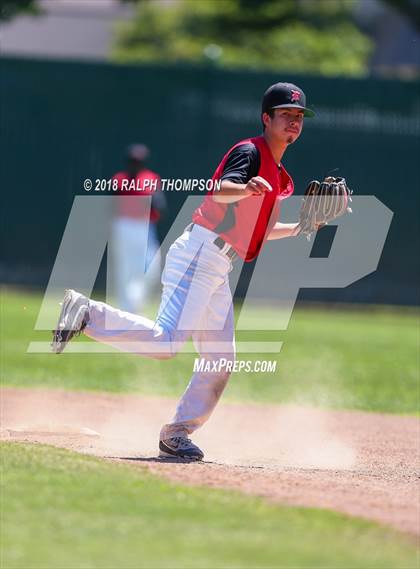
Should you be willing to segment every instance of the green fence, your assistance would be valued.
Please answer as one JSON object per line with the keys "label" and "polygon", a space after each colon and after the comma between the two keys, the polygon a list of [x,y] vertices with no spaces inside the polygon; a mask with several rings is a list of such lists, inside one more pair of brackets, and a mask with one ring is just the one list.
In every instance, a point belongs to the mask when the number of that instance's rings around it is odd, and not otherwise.
{"label": "green fence", "polygon": [[[2,250],[0,277],[1,281],[40,285],[47,281],[74,196],[83,193],[82,183],[85,178],[109,177],[122,166],[126,144],[137,141],[146,142],[152,150],[150,166],[166,178],[208,178],[228,147],[241,138],[260,133],[259,108],[261,95],[267,86],[281,79],[298,83],[307,93],[310,105],[318,112],[316,119],[306,121],[304,134],[285,158],[285,164],[294,177],[298,194],[302,192],[307,181],[335,168],[344,174],[357,194],[375,195],[395,213],[378,271],[345,290],[305,291],[304,298],[375,302],[416,303],[418,275],[418,220],[420,107],[419,84],[384,80],[355,80],[284,76],[271,73],[231,72],[211,68],[136,66],[11,59],[1,59],[1,143],[2,173]],[[180,206],[181,194],[167,193],[171,214],[159,231],[163,234]]]}

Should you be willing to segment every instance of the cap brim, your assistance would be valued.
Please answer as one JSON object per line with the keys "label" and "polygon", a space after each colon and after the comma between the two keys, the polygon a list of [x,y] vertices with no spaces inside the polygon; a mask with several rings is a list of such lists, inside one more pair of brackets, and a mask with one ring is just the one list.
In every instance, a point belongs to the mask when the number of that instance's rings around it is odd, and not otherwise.
{"label": "cap brim", "polygon": [[273,107],[271,107],[272,109],[283,108],[293,108],[300,109],[304,111],[304,116],[308,118],[311,118],[315,116],[315,112],[312,110],[308,108],[304,107],[300,105],[286,104],[282,104],[284,105],[277,105]]}

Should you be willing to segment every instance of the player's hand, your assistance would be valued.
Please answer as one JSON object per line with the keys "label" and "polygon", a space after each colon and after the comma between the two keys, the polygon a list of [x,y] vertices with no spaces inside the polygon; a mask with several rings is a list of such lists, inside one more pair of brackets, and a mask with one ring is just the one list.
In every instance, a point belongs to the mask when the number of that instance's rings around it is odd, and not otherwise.
{"label": "player's hand", "polygon": [[250,179],[247,183],[245,189],[248,192],[252,195],[262,196],[264,193],[268,191],[272,192],[272,187],[269,182],[260,176],[257,176]]}

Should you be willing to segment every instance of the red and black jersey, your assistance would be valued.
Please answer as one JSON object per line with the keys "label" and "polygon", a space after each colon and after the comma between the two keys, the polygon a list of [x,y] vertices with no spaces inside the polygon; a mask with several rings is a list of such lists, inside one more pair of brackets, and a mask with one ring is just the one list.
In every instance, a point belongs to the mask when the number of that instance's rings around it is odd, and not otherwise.
{"label": "red and black jersey", "polygon": [[242,145],[254,145],[258,151],[259,157],[259,165],[257,174],[250,172],[249,179],[254,175],[259,175],[269,182],[273,189],[273,192],[265,192],[263,196],[252,196],[230,204],[216,203],[213,198],[213,192],[208,194],[193,214],[192,221],[217,233],[234,248],[238,255],[246,261],[251,261],[258,255],[275,223],[278,219],[280,211],[280,201],[290,196],[294,190],[293,180],[282,165],[277,165],[263,136],[260,136],[240,141],[229,150],[217,168],[213,176],[213,181],[223,179],[231,179],[236,181],[232,176],[224,175],[224,168],[232,152]]}
{"label": "red and black jersey", "polygon": [[[157,192],[160,192],[160,176],[151,170],[143,169],[138,172],[134,178],[128,173],[124,171],[118,172],[113,176],[113,180],[117,180],[118,184],[117,196],[130,196],[138,199],[121,199],[117,200],[117,216],[124,217],[139,220],[150,218],[151,223],[156,223],[160,217],[160,212],[158,208],[154,207],[153,199]],[[150,209],[148,203],[140,198],[145,196],[152,196],[152,203]],[[156,182],[156,191],[152,189],[152,182]],[[137,190],[131,188],[130,184],[134,182],[134,186]],[[123,181],[127,182],[125,190],[123,187]],[[146,179],[149,183],[144,187]]]}

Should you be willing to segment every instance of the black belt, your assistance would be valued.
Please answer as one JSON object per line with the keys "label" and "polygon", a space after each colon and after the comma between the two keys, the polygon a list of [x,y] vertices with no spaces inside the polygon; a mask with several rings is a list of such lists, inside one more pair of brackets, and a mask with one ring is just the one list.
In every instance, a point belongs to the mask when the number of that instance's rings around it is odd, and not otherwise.
{"label": "black belt", "polygon": [[[238,257],[237,253],[236,252],[232,246],[230,246],[225,252],[226,256],[233,261],[234,260]],[[221,251],[227,244],[228,243],[221,238],[221,237],[217,237],[213,242]],[[191,223],[186,227],[186,231],[191,232],[195,224]]]}

